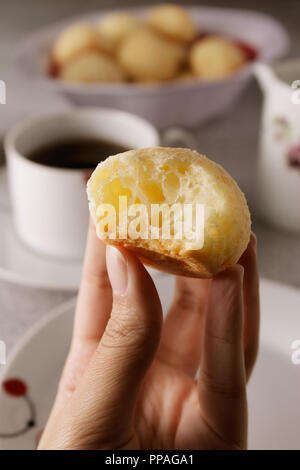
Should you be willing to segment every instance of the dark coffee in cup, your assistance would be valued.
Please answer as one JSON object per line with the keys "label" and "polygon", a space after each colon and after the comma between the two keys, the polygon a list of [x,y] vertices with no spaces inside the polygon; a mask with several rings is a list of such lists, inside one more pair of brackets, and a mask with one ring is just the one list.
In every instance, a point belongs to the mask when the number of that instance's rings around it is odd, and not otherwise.
{"label": "dark coffee in cup", "polygon": [[118,143],[104,140],[87,138],[73,138],[61,141],[53,142],[37,148],[33,151],[26,155],[28,159],[36,163],[43,165],[60,168],[77,169],[95,168],[98,163],[104,160],[109,156],[129,150],[130,149]]}

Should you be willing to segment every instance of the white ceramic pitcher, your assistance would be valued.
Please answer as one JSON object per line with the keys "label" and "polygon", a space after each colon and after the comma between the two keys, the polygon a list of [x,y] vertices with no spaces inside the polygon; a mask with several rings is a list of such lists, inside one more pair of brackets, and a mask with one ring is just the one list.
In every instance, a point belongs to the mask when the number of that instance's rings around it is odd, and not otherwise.
{"label": "white ceramic pitcher", "polygon": [[258,171],[257,211],[267,221],[281,228],[300,234],[300,60],[294,59],[271,65],[257,64],[255,70],[256,75],[264,94],[260,140]]}

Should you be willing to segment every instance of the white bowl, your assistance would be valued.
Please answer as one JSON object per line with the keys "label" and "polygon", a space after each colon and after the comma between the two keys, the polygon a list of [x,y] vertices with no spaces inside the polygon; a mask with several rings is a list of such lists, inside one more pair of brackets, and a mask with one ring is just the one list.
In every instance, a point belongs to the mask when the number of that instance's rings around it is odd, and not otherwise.
{"label": "white bowl", "polygon": [[[32,36],[21,45],[16,55],[16,63],[22,72],[33,78],[39,77],[56,91],[64,95],[74,104],[85,106],[100,106],[116,108],[140,115],[151,122],[160,129],[174,126],[195,127],[200,123],[224,112],[232,105],[246,85],[251,75],[254,61],[248,63],[239,72],[224,80],[218,80],[206,82],[194,81],[181,83],[171,82],[167,84],[151,85],[119,84],[73,84],[49,77],[46,73],[46,67],[52,45],[58,33],[71,23],[84,20],[95,22],[111,11],[101,10],[64,21],[43,29]],[[242,10],[205,7],[187,7],[196,22],[200,31],[208,31],[229,35],[254,47],[258,54],[258,59],[262,61],[269,61],[279,58],[288,50],[289,44],[288,35],[281,25],[273,18],[257,12]],[[134,14],[144,18],[147,13],[147,8],[127,8]]]}

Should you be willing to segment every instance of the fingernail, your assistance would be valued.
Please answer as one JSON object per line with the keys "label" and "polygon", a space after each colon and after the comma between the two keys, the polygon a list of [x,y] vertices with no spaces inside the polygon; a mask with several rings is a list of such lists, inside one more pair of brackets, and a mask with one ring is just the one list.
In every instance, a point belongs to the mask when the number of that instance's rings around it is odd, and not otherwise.
{"label": "fingernail", "polygon": [[106,260],[107,270],[110,282],[113,290],[115,294],[119,295],[123,295],[127,292],[128,278],[127,262],[122,253],[116,248],[112,246],[106,246]]}

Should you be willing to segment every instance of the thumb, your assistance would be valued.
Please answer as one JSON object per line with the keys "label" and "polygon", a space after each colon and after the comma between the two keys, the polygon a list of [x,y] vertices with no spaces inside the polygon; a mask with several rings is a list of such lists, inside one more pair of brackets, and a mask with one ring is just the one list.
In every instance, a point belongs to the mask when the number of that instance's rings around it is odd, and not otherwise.
{"label": "thumb", "polygon": [[127,251],[108,246],[106,255],[108,275],[113,289],[113,306],[111,316],[98,347],[91,361],[81,384],[74,394],[74,400],[80,399],[80,413],[89,427],[89,433],[98,436],[97,446],[118,446],[132,439],[132,423],[135,406],[142,381],[153,359],[159,344],[162,322],[162,313],[160,301],[154,284],[150,276],[139,260],[134,255]]}

